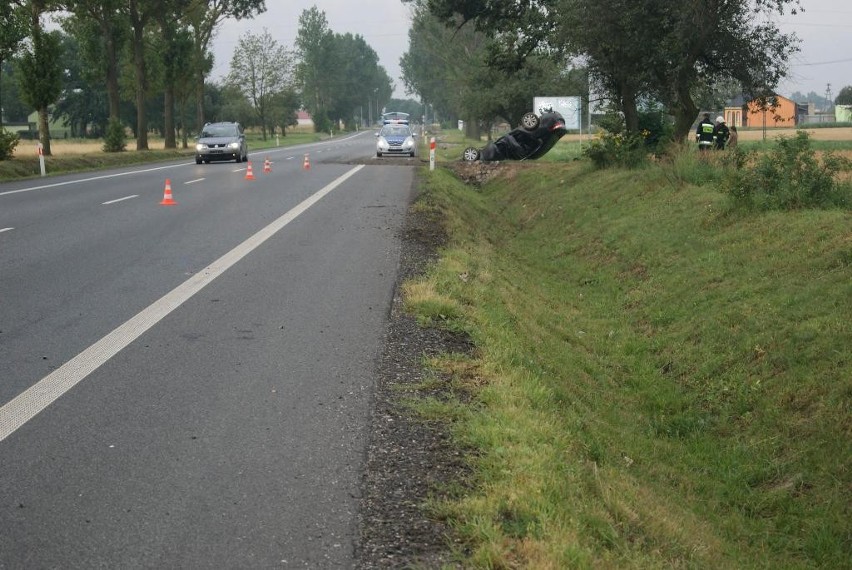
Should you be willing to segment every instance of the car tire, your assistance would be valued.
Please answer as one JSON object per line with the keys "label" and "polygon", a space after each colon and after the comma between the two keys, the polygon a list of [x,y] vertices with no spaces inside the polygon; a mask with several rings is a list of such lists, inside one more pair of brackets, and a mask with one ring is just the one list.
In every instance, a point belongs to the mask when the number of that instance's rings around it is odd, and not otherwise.
{"label": "car tire", "polygon": [[410,157],[413,158],[415,157],[415,152],[413,151],[411,152],[410,153]]}
{"label": "car tire", "polygon": [[523,128],[529,131],[535,130],[540,124],[540,118],[534,113],[530,112],[523,115],[521,121]]}
{"label": "car tire", "polygon": [[204,160],[205,165],[206,164],[209,164],[210,162],[210,160]]}
{"label": "car tire", "polygon": [[196,158],[195,161],[196,164],[198,165],[202,164],[202,159],[200,158]]}
{"label": "car tire", "polygon": [[236,164],[237,163],[241,163],[242,161],[242,156],[239,154],[238,154],[235,159]]}
{"label": "car tire", "polygon": [[463,160],[467,162],[472,162],[478,160],[480,156],[480,151],[473,147],[469,147],[464,150],[463,155]]}
{"label": "car tire", "polygon": [[380,158],[382,157],[382,153],[377,151],[376,156]]}

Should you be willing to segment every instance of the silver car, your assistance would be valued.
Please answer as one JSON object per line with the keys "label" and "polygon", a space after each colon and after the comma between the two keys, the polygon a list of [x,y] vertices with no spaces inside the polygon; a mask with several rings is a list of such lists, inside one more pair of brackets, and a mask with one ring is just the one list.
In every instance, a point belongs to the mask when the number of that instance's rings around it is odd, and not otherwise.
{"label": "silver car", "polygon": [[197,140],[195,158],[196,164],[208,163],[212,160],[234,160],[238,163],[248,160],[247,144],[242,126],[235,122],[220,122],[216,123],[209,123],[204,126]]}

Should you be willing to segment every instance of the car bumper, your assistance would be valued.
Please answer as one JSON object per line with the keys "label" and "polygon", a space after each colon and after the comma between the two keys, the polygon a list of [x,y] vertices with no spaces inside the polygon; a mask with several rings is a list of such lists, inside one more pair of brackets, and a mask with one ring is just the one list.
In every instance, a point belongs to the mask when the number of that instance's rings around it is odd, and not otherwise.
{"label": "car bumper", "polygon": [[196,152],[196,158],[204,161],[227,160],[235,160],[240,154],[240,150],[234,150],[220,151],[210,150],[212,151]]}

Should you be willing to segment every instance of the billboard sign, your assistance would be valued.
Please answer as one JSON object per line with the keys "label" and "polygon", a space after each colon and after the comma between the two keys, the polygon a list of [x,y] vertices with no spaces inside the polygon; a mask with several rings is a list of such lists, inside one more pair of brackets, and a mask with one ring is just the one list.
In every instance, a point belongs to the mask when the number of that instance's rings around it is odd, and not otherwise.
{"label": "billboard sign", "polygon": [[570,130],[580,130],[581,126],[581,98],[578,96],[565,96],[561,97],[535,97],[533,109],[539,115],[546,111],[551,109],[561,114],[565,120],[566,128]]}

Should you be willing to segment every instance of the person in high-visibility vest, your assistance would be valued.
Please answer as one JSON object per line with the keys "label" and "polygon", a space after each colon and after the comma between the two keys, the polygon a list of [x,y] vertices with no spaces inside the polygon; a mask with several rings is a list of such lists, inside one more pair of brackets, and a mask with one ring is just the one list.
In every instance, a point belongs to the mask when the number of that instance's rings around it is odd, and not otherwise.
{"label": "person in high-visibility vest", "polygon": [[702,120],[698,125],[696,131],[696,138],[698,145],[700,151],[705,151],[711,149],[714,144],[714,132],[715,126],[710,119],[710,113],[705,113]]}

